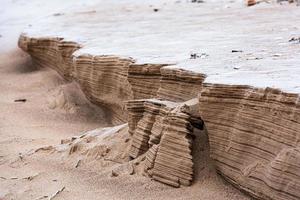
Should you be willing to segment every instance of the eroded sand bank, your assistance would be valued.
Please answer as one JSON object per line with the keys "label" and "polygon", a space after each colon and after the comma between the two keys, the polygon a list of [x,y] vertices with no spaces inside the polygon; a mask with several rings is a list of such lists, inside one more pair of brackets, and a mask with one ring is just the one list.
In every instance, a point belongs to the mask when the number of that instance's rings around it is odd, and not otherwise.
{"label": "eroded sand bank", "polygon": [[[159,3],[154,6],[133,1],[128,4],[104,3],[100,9],[69,13],[57,13],[27,30],[27,34],[20,37],[19,46],[33,57],[34,67],[27,71],[33,71],[37,65],[44,71],[49,67],[54,69],[68,82],[48,94],[46,106],[56,112],[76,116],[85,116],[89,122],[91,117],[102,121],[98,124],[105,126],[111,122],[118,123],[129,122],[129,131],[126,125],[113,128],[89,132],[77,137],[62,140],[60,145],[47,145],[17,156],[19,168],[25,158],[33,164],[44,160],[55,168],[58,162],[65,167],[67,172],[61,169],[54,172],[63,177],[80,169],[95,173],[93,178],[88,175],[88,180],[92,179],[95,187],[88,198],[94,198],[99,193],[101,198],[132,199],[141,197],[156,198],[199,199],[197,198],[233,199],[249,198],[228,185],[216,174],[215,169],[234,185],[256,197],[278,199],[297,199],[299,195],[299,180],[297,176],[299,169],[299,109],[297,56],[300,52],[297,44],[287,40],[298,29],[292,19],[288,20],[281,18],[294,11],[293,19],[297,17],[296,9],[290,6],[266,5],[247,10],[235,4],[225,7],[216,7],[217,12],[208,9],[215,9],[216,3],[193,7],[189,4],[180,7],[183,15],[173,27],[175,31],[180,23],[188,31],[204,37],[205,41],[210,41],[219,47],[205,43],[210,53],[192,52],[203,48],[203,43],[194,43],[189,40],[178,39],[177,49],[166,38],[170,38],[169,31],[159,28],[155,37],[146,31],[154,21],[159,23],[169,21],[168,14],[178,13],[178,4]],[[205,11],[205,19],[213,18],[215,23],[210,30],[212,38],[219,38],[214,42],[206,37],[207,30],[197,30],[196,23],[191,23],[190,19],[197,17],[196,11]],[[87,24],[79,20],[80,16],[91,16],[90,25],[96,25],[95,20],[106,14],[112,17],[107,25],[100,23],[102,37],[95,37],[99,32],[86,32]],[[77,185],[69,181],[60,184],[58,190],[63,190],[60,195],[72,196],[73,189],[79,191]],[[224,25],[218,16],[228,22],[233,18],[238,16],[239,8],[243,10],[246,18]],[[116,20],[112,12],[102,12],[112,7],[115,13],[130,12],[129,17]],[[137,17],[142,16],[143,12],[150,14],[143,20],[147,22],[142,29],[138,23],[129,23]],[[156,180],[175,186],[193,185],[187,188],[173,189],[142,176],[149,176]],[[102,108],[96,116],[92,106],[85,98],[81,91],[85,94],[88,99]],[[251,22],[247,28],[254,35],[233,28],[241,27],[244,22]],[[166,48],[157,48],[153,42],[154,37]],[[208,132],[199,125],[202,117]],[[38,194],[47,190],[32,190],[32,195]],[[161,50],[169,48],[172,55],[166,54]],[[88,190],[94,187],[81,180]],[[224,39],[219,41],[220,35],[225,27]],[[131,45],[125,45],[119,38],[126,39]],[[30,176],[27,180],[32,181],[40,174]],[[102,40],[100,49],[97,45],[97,38]],[[82,40],[75,39],[78,33],[83,36]],[[267,15],[273,12],[280,13],[274,17]],[[135,9],[140,9],[142,13],[131,13]],[[145,30],[134,34],[129,30]],[[149,41],[149,48],[141,47]],[[278,87],[282,90],[265,87],[265,86]],[[11,177],[10,180],[19,180],[19,177]],[[138,37],[142,43],[133,42]],[[188,49],[193,49],[187,54],[183,52]],[[71,27],[76,27],[78,31],[72,31]],[[112,56],[103,56],[99,51],[106,55],[113,54]],[[82,124],[90,125],[81,119]],[[126,30],[121,28],[127,23]],[[51,22],[49,26],[40,26]],[[112,27],[121,29],[112,31]],[[194,44],[193,48],[185,44]],[[7,181],[5,187],[11,187]],[[136,158],[129,162],[129,157]],[[17,195],[13,192],[6,195]],[[153,8],[160,7],[156,12]],[[152,12],[161,14],[155,16]],[[123,191],[130,190],[130,194]]]}
{"label": "eroded sand bank", "polygon": [[[128,162],[128,152],[130,144],[127,127],[113,128],[119,132],[112,131],[105,138],[101,135],[104,131],[99,127],[109,126],[109,120],[106,124],[106,113],[100,108],[88,103],[78,90],[72,90],[77,87],[71,83],[67,83],[53,70],[46,68],[40,69],[32,66],[30,58],[22,52],[18,50],[1,56],[1,108],[0,185],[1,190],[0,195],[1,199],[47,199],[63,188],[66,188],[54,199],[193,199],[250,199],[227,183],[218,176],[208,157],[207,140],[203,140],[198,148],[202,148],[199,163],[199,179],[190,187],[176,189],[154,181],[142,176],[142,166],[138,164],[140,159]],[[20,102],[16,103],[15,99],[28,99],[25,103]],[[64,103],[55,103],[55,109],[52,102],[66,102]],[[88,133],[84,132],[93,129],[97,129]],[[112,170],[117,175],[112,177]],[[72,146],[79,146],[78,150]],[[61,145],[61,140],[66,144]],[[62,99],[62,93],[66,97]],[[81,138],[82,135],[88,135]]]}

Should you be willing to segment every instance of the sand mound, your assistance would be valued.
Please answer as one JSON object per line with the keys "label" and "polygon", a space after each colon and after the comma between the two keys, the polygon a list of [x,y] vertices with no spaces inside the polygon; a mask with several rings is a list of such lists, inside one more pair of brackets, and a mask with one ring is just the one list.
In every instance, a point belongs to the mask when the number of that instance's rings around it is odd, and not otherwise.
{"label": "sand mound", "polygon": [[80,135],[65,139],[62,139],[60,144],[53,146],[48,146],[39,148],[34,150],[30,155],[38,153],[47,153],[56,154],[55,157],[60,157],[66,160],[80,160],[83,162],[89,162],[97,160],[108,161],[113,163],[117,163],[121,164],[129,161],[128,151],[129,145],[129,136],[127,126],[127,124],[114,127],[101,128],[86,132]]}
{"label": "sand mound", "polygon": [[[71,83],[65,83],[54,88],[50,90],[49,91],[47,97],[47,104],[48,108],[52,110],[56,110],[59,112],[74,114],[78,113],[82,116],[84,116],[87,118],[96,118],[102,116],[103,116],[103,110],[105,110],[105,108],[101,109],[93,104],[89,102],[81,90],[77,83],[73,82],[69,82]],[[102,118],[102,121],[107,123],[111,123],[111,121],[107,114],[105,118],[106,119]]]}

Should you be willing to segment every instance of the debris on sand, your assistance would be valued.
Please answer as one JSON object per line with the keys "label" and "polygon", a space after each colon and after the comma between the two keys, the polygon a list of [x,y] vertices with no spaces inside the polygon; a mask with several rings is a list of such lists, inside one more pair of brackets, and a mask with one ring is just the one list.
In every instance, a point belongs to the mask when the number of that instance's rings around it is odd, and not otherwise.
{"label": "debris on sand", "polygon": [[242,53],[244,51],[240,50],[232,50],[232,53]]}
{"label": "debris on sand", "polygon": [[271,55],[274,57],[281,57],[283,55],[278,53],[276,54]]}
{"label": "debris on sand", "polygon": [[262,3],[266,3],[270,4],[272,2],[269,0],[248,0],[247,2],[247,6],[252,6],[256,4]]}
{"label": "debris on sand", "polygon": [[14,102],[26,102],[28,100],[26,99],[18,99],[14,100]]}
{"label": "debris on sand", "polygon": [[73,141],[79,138],[81,138],[81,136],[72,136],[71,141]]}
{"label": "debris on sand", "polygon": [[160,10],[156,8],[153,9],[154,12],[158,12]]}
{"label": "debris on sand", "polygon": [[50,196],[48,200],[52,200],[53,199],[59,194],[63,191],[64,191],[65,187],[64,185],[63,187],[51,196]]}
{"label": "debris on sand", "polygon": [[190,59],[204,58],[208,57],[209,55],[205,53],[197,54],[199,53],[191,53],[190,55]]}
{"label": "debris on sand", "polygon": [[104,158],[104,161],[108,161],[120,164],[122,164],[122,162],[108,158]]}
{"label": "debris on sand", "polygon": [[23,161],[23,157],[24,158],[22,154],[23,153],[19,153],[19,157],[21,161]]}
{"label": "debris on sand", "polygon": [[111,177],[116,177],[120,174],[117,173],[113,170],[111,172]]}
{"label": "debris on sand", "polygon": [[204,0],[192,0],[191,3],[204,3]]}
{"label": "debris on sand", "polygon": [[196,59],[197,58],[197,54],[196,53],[192,53],[191,55],[190,53],[190,59]]}
{"label": "debris on sand", "polygon": [[256,4],[257,4],[256,0],[248,0],[247,2],[247,6],[252,6]]}
{"label": "debris on sand", "polygon": [[298,0],[277,0],[277,4],[278,3],[282,4],[282,2],[295,3],[296,1],[298,7],[300,3],[300,1]]}
{"label": "debris on sand", "polygon": [[248,60],[259,60],[264,59],[262,57],[258,57],[252,56],[245,59]]}
{"label": "debris on sand", "polygon": [[61,144],[67,144],[71,142],[71,139],[62,139],[61,142]]}
{"label": "debris on sand", "polygon": [[30,181],[32,180],[40,174],[38,172],[37,174],[26,177],[22,178]]}
{"label": "debris on sand", "polygon": [[75,166],[75,168],[78,168],[81,163],[81,160],[78,160]]}
{"label": "debris on sand", "polygon": [[60,16],[64,15],[64,13],[54,13],[53,16]]}
{"label": "debris on sand", "polygon": [[35,200],[40,200],[44,199],[48,197],[49,196],[45,195],[43,196],[38,198]]}
{"label": "debris on sand", "polygon": [[296,38],[298,37],[292,37],[289,41],[289,42],[293,42],[300,43],[300,37]]}

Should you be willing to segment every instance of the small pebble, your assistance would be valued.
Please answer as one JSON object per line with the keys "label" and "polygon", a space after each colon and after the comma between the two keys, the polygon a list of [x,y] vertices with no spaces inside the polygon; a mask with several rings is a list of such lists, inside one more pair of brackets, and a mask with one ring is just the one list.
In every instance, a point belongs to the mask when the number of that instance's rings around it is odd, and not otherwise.
{"label": "small pebble", "polygon": [[111,177],[117,177],[118,175],[113,169],[111,172]]}

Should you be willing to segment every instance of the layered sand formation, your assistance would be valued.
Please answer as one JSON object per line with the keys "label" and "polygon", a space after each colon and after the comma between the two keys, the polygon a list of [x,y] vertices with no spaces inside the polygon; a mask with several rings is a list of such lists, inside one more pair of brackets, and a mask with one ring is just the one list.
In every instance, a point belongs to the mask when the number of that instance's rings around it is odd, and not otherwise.
{"label": "layered sand formation", "polygon": [[[128,121],[128,131],[131,142],[128,149],[128,156],[136,160],[143,160],[143,173],[153,179],[175,187],[192,185],[194,179],[199,175],[197,165],[199,135],[207,133],[209,140],[210,156],[213,160],[218,173],[238,188],[257,198],[268,199],[300,199],[300,143],[299,74],[299,48],[295,42],[288,40],[297,33],[299,13],[295,8],[284,9],[276,5],[270,9],[269,5],[261,4],[245,9],[229,3],[224,9],[218,2],[197,5],[152,1],[150,6],[145,2],[131,1],[127,2],[101,2],[99,9],[73,13],[59,13],[44,23],[37,23],[37,28],[19,37],[19,46],[31,55],[33,62],[42,67],[51,67],[68,81],[76,81],[87,98],[96,105],[105,106],[110,112],[109,120],[117,124]],[[78,35],[88,39],[78,43]],[[44,35],[53,35],[59,37],[39,37]],[[288,20],[281,20],[288,15]],[[82,17],[89,17],[88,22]]]}
{"label": "layered sand formation", "polygon": [[299,199],[299,129],[299,95],[286,93],[271,88],[261,89],[245,86],[213,85],[206,85],[199,98],[200,114],[203,118],[209,133],[211,152],[211,157],[215,160],[218,171],[231,182],[246,191],[252,193],[257,197],[275,199]]}
{"label": "layered sand formation", "polygon": [[19,41],[19,46],[31,55],[34,62],[43,67],[50,67],[56,70],[66,79],[78,82],[82,90],[90,101],[99,105],[104,105],[112,111],[112,117],[116,123],[129,121],[129,132],[132,136],[129,154],[134,159],[145,153],[146,159],[144,169],[146,174],[159,181],[176,187],[183,185],[191,185],[193,178],[193,143],[196,138],[197,129],[203,129],[203,120],[209,137],[210,155],[215,161],[216,168],[221,175],[239,188],[256,197],[267,199],[298,199],[300,195],[300,164],[299,137],[300,121],[299,94],[285,93],[275,89],[263,89],[247,86],[203,83],[206,75],[176,68],[170,68],[164,64],[136,64],[132,58],[123,58],[115,56],[72,55],[81,45],[71,42],[67,42],[60,38],[32,38],[21,34]]}

